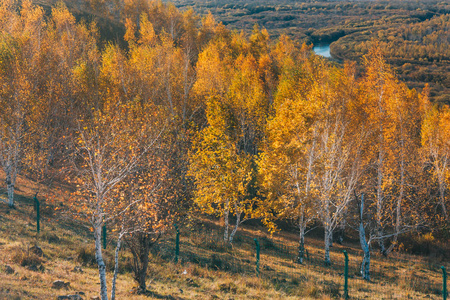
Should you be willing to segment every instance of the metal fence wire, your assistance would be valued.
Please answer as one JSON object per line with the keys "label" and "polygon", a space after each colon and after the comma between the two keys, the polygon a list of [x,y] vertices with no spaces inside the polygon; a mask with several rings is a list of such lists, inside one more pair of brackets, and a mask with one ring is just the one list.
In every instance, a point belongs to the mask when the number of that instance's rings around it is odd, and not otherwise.
{"label": "metal fence wire", "polygon": [[346,299],[374,299],[373,295],[377,295],[376,299],[447,299],[446,269],[432,264],[415,263],[394,253],[392,259],[396,264],[371,262],[369,282],[361,277],[361,254],[353,249],[347,249],[348,259],[348,269],[346,273],[344,252],[335,250],[331,252],[332,266],[326,266],[323,259],[324,255],[323,250],[313,247],[306,246],[304,260],[302,264],[297,263],[298,247],[295,242],[290,244],[265,237],[261,238],[255,238],[241,234],[236,236],[232,247],[224,241],[222,232],[218,230],[203,230],[187,231],[179,232],[179,243],[176,236],[167,236],[159,241],[153,248],[152,252],[165,260],[183,264],[196,264],[203,267],[246,276],[257,276],[272,283],[276,286],[300,286],[308,289],[308,295],[313,296],[317,293],[325,293],[333,297],[342,297]]}

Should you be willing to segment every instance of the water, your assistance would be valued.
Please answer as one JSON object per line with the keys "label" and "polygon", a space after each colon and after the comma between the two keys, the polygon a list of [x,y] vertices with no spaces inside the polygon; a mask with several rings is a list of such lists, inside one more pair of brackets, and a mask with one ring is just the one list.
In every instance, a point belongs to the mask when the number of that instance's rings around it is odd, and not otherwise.
{"label": "water", "polygon": [[319,55],[323,56],[327,58],[331,58],[330,49],[330,45],[321,45],[319,46],[315,46],[313,47],[313,51],[318,55]]}

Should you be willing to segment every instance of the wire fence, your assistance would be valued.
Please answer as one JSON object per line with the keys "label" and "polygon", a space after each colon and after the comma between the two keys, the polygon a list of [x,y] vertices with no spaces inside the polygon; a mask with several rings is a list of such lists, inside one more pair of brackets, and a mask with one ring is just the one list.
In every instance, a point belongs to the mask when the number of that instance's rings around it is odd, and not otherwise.
{"label": "wire fence", "polygon": [[[354,249],[346,249],[348,256],[347,267],[345,267],[346,260],[343,252],[334,250],[330,252],[332,263],[329,267],[324,264],[324,251],[318,247],[306,246],[303,264],[297,263],[298,251],[298,242],[289,243],[264,237],[255,238],[242,233],[235,236],[233,246],[224,241],[222,229],[206,229],[180,232],[176,226],[176,235],[165,235],[152,249],[153,254],[159,256],[165,260],[183,264],[189,263],[213,269],[246,276],[257,276],[273,283],[276,287],[297,286],[304,286],[308,289],[308,295],[314,297],[325,293],[333,297],[342,297],[349,299],[447,299],[447,275],[445,266],[438,267],[435,263],[414,262],[394,253],[389,259],[379,260],[372,260],[370,268],[370,281],[363,279],[361,275],[361,253]],[[34,196],[37,224],[37,233],[40,229],[39,221],[40,217],[39,201]],[[106,249],[106,227],[103,227],[102,245]]]}
{"label": "wire fence", "polygon": [[181,264],[196,264],[203,267],[246,276],[256,276],[269,281],[277,287],[284,288],[291,286],[304,286],[308,291],[308,296],[327,294],[333,297],[342,297],[349,299],[447,299],[445,267],[440,268],[434,264],[426,264],[406,259],[394,253],[389,259],[371,261],[370,281],[363,279],[360,272],[362,256],[356,249],[348,249],[348,271],[345,270],[345,257],[343,251],[334,249],[331,253],[332,266],[324,265],[324,251],[317,247],[306,247],[305,259],[302,264],[297,263],[298,247],[295,242],[289,243],[278,241],[264,237],[256,238],[242,234],[236,236],[232,247],[224,241],[222,231],[209,229],[189,232],[180,232],[178,250],[175,236],[168,236],[157,243],[152,249],[153,253],[168,261],[177,261]]}

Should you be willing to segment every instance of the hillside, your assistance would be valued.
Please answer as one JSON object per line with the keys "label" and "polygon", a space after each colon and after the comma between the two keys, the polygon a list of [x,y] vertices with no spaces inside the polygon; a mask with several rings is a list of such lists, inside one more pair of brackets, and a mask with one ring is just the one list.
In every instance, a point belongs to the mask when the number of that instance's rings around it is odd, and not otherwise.
{"label": "hillside", "polygon": [[[0,197],[0,298],[119,299],[146,297],[164,299],[251,299],[328,299],[350,294],[352,298],[437,299],[442,296],[442,268],[449,265],[450,107],[444,103],[446,90],[437,85],[419,92],[402,82],[390,60],[403,61],[404,56],[445,69],[447,16],[414,15],[415,21],[404,25],[398,17],[390,20],[406,34],[385,27],[383,19],[362,18],[364,31],[347,32],[331,45],[332,50],[347,56],[345,40],[351,34],[365,39],[371,27],[377,28],[380,41],[354,43],[365,58],[343,64],[314,54],[311,46],[282,34],[275,41],[267,29],[255,25],[250,33],[228,29],[211,14],[204,16],[162,2],[142,0],[57,2],[41,1],[36,6],[29,0],[0,2],[0,170]],[[314,39],[328,40],[338,31],[317,29]],[[410,46],[388,51],[403,41]],[[344,268],[344,253],[349,255],[349,269]],[[390,10],[389,6],[374,6],[375,11]],[[405,71],[416,67],[407,61]],[[354,23],[340,25],[354,29]],[[428,48],[443,52],[426,53]]]}
{"label": "hillside", "polygon": [[[181,230],[180,262],[174,264],[174,230],[169,230],[153,248],[150,260],[148,281],[149,291],[146,295],[137,295],[131,269],[131,257],[126,246],[120,252],[117,299],[300,299],[331,299],[343,293],[343,269],[344,257],[341,250],[346,250],[350,253],[349,292],[353,299],[373,298],[407,299],[441,299],[441,264],[450,267],[448,253],[435,247],[427,256],[421,256],[396,253],[388,258],[374,254],[372,265],[373,279],[369,284],[360,279],[358,270],[362,252],[351,238],[342,245],[335,245],[332,251],[333,266],[329,269],[323,266],[323,241],[313,236],[306,239],[308,259],[303,266],[293,262],[296,254],[296,234],[280,233],[271,236],[258,226],[246,226],[237,234],[234,248],[230,248],[220,240],[221,230],[218,221],[202,218],[186,224]],[[17,196],[17,208],[11,210],[1,202],[0,207],[1,224],[0,233],[0,299],[55,299],[59,296],[79,294],[82,299],[95,299],[99,290],[98,274],[93,253],[93,237],[87,224],[74,223],[71,219],[59,214],[55,208],[63,206],[61,189],[51,189],[44,193],[57,195],[53,202],[41,198],[42,217],[40,235],[36,231],[32,195],[40,186],[22,177],[18,183],[20,191]],[[110,232],[105,253],[108,268],[107,277],[109,285],[112,277],[115,234]],[[253,238],[258,238],[261,244],[260,278],[255,273],[255,250]],[[70,287],[58,289],[51,288],[56,280],[70,282]],[[36,245],[43,250],[43,256],[35,255],[32,248]],[[425,240],[421,247],[427,245]]]}

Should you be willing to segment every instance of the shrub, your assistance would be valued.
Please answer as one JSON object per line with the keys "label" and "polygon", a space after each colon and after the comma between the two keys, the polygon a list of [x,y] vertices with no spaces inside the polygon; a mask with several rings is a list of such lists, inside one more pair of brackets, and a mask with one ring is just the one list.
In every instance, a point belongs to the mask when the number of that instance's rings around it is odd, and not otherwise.
{"label": "shrub", "polygon": [[217,269],[221,270],[223,266],[223,262],[218,255],[214,254],[212,254],[211,257],[211,267]]}
{"label": "shrub", "polygon": [[308,284],[307,289],[306,287],[306,292],[307,296],[314,297],[312,298],[317,298],[319,296],[320,292],[319,287],[317,285],[313,284]]}
{"label": "shrub", "polygon": [[45,232],[47,233],[44,233],[42,237],[50,243],[55,244],[59,244],[61,240],[60,239],[56,234],[52,233]]}
{"label": "shrub", "polygon": [[431,232],[430,233],[420,234],[419,235],[413,234],[403,236],[401,240],[402,242],[400,245],[399,249],[411,254],[432,256],[438,258],[444,259],[448,258],[449,249],[447,245],[440,242],[436,239]]}
{"label": "shrub", "polygon": [[340,296],[340,291],[339,293],[340,288],[340,284],[336,283],[332,281],[326,281],[324,282],[323,283],[323,293],[330,296],[334,298],[339,298]]}
{"label": "shrub", "polygon": [[226,293],[230,293],[236,294],[237,292],[237,285],[235,283],[231,282],[227,282],[219,285],[219,290]]}
{"label": "shrub", "polygon": [[32,252],[29,248],[25,250],[25,249],[18,247],[12,259],[14,262],[22,266],[34,271],[44,271],[44,266],[42,265],[44,261],[43,259],[36,254]]}
{"label": "shrub", "polygon": [[85,266],[92,266],[96,264],[95,254],[93,249],[91,249],[84,247],[80,247],[77,253],[77,260]]}

